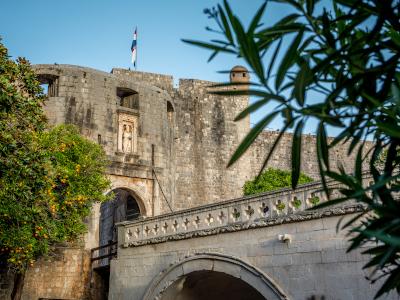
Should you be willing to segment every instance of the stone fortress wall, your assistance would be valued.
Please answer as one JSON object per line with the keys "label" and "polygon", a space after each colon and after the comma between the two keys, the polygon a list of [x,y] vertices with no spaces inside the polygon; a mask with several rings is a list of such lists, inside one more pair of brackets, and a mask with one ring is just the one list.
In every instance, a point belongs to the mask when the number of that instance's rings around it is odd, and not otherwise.
{"label": "stone fortress wall", "polygon": [[[180,79],[178,88],[173,88],[173,76],[133,71],[115,68],[109,73],[83,67],[67,65],[36,65],[34,68],[41,82],[49,84],[48,93],[50,100],[44,108],[51,123],[75,123],[85,137],[103,146],[111,165],[108,171],[115,192],[123,196],[117,202],[123,205],[120,209],[126,209],[127,195],[132,196],[138,203],[142,218],[168,213],[170,209],[165,200],[164,194],[173,211],[196,207],[242,196],[242,187],[246,180],[252,180],[259,171],[267,154],[279,132],[264,130],[244,155],[228,169],[227,164],[235,150],[250,130],[250,115],[238,122],[234,122],[235,117],[249,105],[249,96],[233,96],[215,95],[210,92],[248,89],[249,74],[244,67],[236,66],[231,70],[230,82],[243,83],[232,87],[213,87],[218,83],[193,79]],[[111,233],[116,229],[104,217],[117,208],[113,203],[103,203],[101,207],[97,205],[89,224],[89,233],[85,239],[87,249],[115,240]],[[316,135],[303,135],[301,172],[319,180],[316,150]],[[293,134],[285,133],[266,167],[278,168],[291,171],[291,147]],[[340,164],[344,166],[347,172],[351,172],[355,159],[354,155],[347,157],[347,146],[336,146],[330,153],[334,170]],[[124,124],[132,124],[132,140],[129,150],[124,149]],[[157,175],[157,183],[153,170]]]}
{"label": "stone fortress wall", "polygon": [[[210,87],[219,83],[193,79],[179,79],[179,88],[173,88],[173,81],[171,76],[117,69],[113,69],[112,73],[136,80],[140,80],[161,88],[169,93],[175,104],[176,114],[175,121],[175,164],[176,168],[175,183],[175,198],[172,199],[174,210],[184,209],[221,201],[241,196],[243,183],[247,180],[251,180],[257,175],[279,132],[275,131],[264,130],[240,160],[230,167],[226,167],[235,150],[250,130],[250,120],[249,116],[238,122],[234,122],[235,117],[249,105],[249,96],[220,96],[209,93],[215,89]],[[320,178],[316,150],[316,136],[304,134],[302,138],[302,154],[301,171],[317,180]],[[293,133],[285,133],[266,167],[278,168],[284,170],[291,170],[291,148],[293,137]],[[357,151],[357,147],[349,157],[347,153],[350,142],[346,145],[337,145],[330,151],[331,167],[337,171],[339,165],[343,166],[347,172],[352,173]],[[230,76],[232,81],[232,75],[237,74],[233,82],[245,83],[249,81],[248,72],[244,67],[236,66]],[[249,88],[247,85],[238,85],[236,90]],[[366,152],[372,146],[373,142],[366,142]],[[364,169],[369,168],[365,162]],[[162,212],[170,212],[167,208]],[[247,77],[241,75],[245,72]],[[328,138],[329,142],[334,139]]]}
{"label": "stone fortress wall", "polygon": [[[34,65],[41,81],[49,83],[49,92],[50,100],[45,108],[47,115],[52,123],[72,123],[77,125],[84,136],[103,145],[112,164],[108,173],[124,180],[139,182],[142,188],[150,191],[149,199],[137,199],[146,202],[150,211],[142,212],[143,216],[156,215],[170,211],[154,179],[152,168],[154,167],[165,195],[174,211],[217,202],[241,196],[244,181],[254,179],[279,132],[264,130],[242,158],[229,168],[226,167],[233,153],[250,130],[250,116],[238,122],[234,122],[235,117],[249,105],[249,96],[222,96],[213,94],[209,92],[229,88],[211,88],[217,83],[193,79],[180,79],[178,88],[174,88],[172,76],[113,68],[111,74],[83,67],[64,65]],[[120,149],[121,130],[118,126],[118,119],[121,114],[129,114],[137,118],[137,151],[128,155]],[[301,172],[319,180],[319,174],[316,151],[316,135],[303,135]],[[266,167],[270,167],[291,170],[291,147],[293,134],[285,133]],[[331,150],[332,166],[335,170],[340,163],[350,173],[355,159],[355,150],[352,156],[347,156],[348,145],[340,145]],[[249,76],[245,68],[238,66],[231,70],[230,78],[232,82],[248,82]],[[238,85],[236,90],[249,88],[247,85]],[[367,149],[372,143],[367,142]]]}
{"label": "stone fortress wall", "polygon": [[[234,118],[249,105],[249,96],[220,96],[209,93],[214,90],[224,88],[210,88],[214,82],[191,79],[180,79],[178,88],[174,88],[172,76],[118,69],[113,69],[111,74],[88,68],[68,65],[34,65],[35,70],[43,84],[48,84],[48,94],[50,98],[44,109],[52,124],[71,123],[78,126],[82,135],[103,146],[111,165],[108,171],[114,190],[119,195],[114,203],[95,204],[89,224],[89,232],[85,239],[85,251],[66,247],[58,249],[61,258],[51,261],[41,261],[28,271],[23,299],[65,299],[106,299],[106,285],[98,273],[90,271],[90,249],[106,244],[115,238],[114,223],[124,218],[115,209],[115,203],[120,203],[122,214],[126,213],[125,199],[130,195],[137,201],[142,217],[159,216],[170,212],[154,176],[153,169],[174,212],[217,203],[242,196],[242,187],[245,181],[254,179],[279,132],[264,130],[254,143],[238,162],[227,169],[227,164],[233,153],[250,129],[250,117],[234,123]],[[188,245],[188,251],[180,251],[177,257],[169,248],[168,243],[138,247],[139,260],[146,260],[153,248],[160,252],[155,256],[176,259],[200,249],[200,239],[189,239],[179,243]],[[316,136],[303,134],[303,142],[301,171],[315,179],[319,178],[316,150]],[[292,134],[286,133],[267,166],[290,171]],[[356,157],[347,155],[348,146],[337,146],[330,151],[334,169],[340,163],[350,173]],[[248,261],[270,261],[269,256],[263,260],[263,248],[253,256],[244,254],[252,251],[251,244],[240,242],[239,256]],[[275,279],[287,277],[281,269],[275,271],[279,260],[295,260],[296,253],[290,258],[285,253],[274,253],[272,264]],[[13,285],[11,276],[8,271],[1,275],[1,283],[8,282],[0,289],[0,299],[7,299]],[[232,248],[230,236],[225,246],[211,246],[221,239],[215,235],[206,239],[207,251]],[[246,82],[249,73],[242,67],[235,67],[230,75],[232,80],[235,73],[237,82]],[[145,271],[144,277],[136,273],[137,269],[126,270],[139,277],[144,287],[148,286],[148,272],[158,273],[158,266]],[[132,141],[126,152],[123,136],[123,124],[130,124]],[[123,259],[137,248],[126,248],[115,262],[116,269],[125,270]],[[318,248],[305,250],[304,257],[324,257]],[[326,257],[343,255],[345,244],[328,253]],[[125,280],[127,273],[111,274],[111,279]],[[236,242],[247,238],[247,230],[237,234]],[[68,277],[61,287],[57,280],[61,275]],[[280,283],[290,293],[285,284],[292,286],[292,281]],[[297,281],[301,280],[302,274],[293,273]],[[116,292],[116,285],[110,287],[110,293]],[[152,225],[152,218],[142,221]],[[248,237],[261,233],[261,228]],[[289,223],[278,230],[284,232]],[[303,294],[309,295],[310,289]],[[124,242],[125,236],[118,242]],[[243,85],[236,90],[247,87]]]}

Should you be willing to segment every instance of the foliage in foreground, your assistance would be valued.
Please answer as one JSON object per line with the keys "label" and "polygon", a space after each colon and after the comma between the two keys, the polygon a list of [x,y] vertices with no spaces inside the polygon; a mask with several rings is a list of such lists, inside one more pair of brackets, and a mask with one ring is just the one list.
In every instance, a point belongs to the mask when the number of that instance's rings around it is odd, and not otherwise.
{"label": "foliage in foreground", "polygon": [[[46,253],[49,249],[49,244],[45,242],[49,234],[46,224],[51,224],[51,215],[47,214],[39,216],[37,205],[49,197],[41,192],[50,189],[52,184],[49,174],[51,169],[46,152],[38,143],[37,132],[43,130],[46,124],[46,118],[43,113],[41,106],[47,100],[28,61],[20,57],[16,62],[9,59],[7,50],[0,42],[0,182],[0,244],[2,256],[6,252],[11,255],[9,261],[18,268],[23,268],[34,259],[36,255]],[[36,235],[37,225],[41,228],[41,235]]]}
{"label": "foliage in foreground", "polygon": [[64,241],[73,244],[81,239],[86,230],[86,224],[82,221],[89,213],[93,201],[103,201],[107,198],[101,194],[110,187],[110,182],[103,173],[108,164],[104,152],[100,146],[81,137],[77,128],[72,125],[61,125],[45,133],[46,119],[41,108],[46,98],[27,60],[20,58],[15,62],[10,59],[4,46],[0,43],[0,202],[0,255],[7,255],[9,264],[21,273],[39,257],[48,255],[53,246]]}
{"label": "foliage in foreground", "polygon": [[[282,188],[291,186],[292,178],[292,173],[293,172],[270,168],[259,176],[257,176],[251,181],[246,181],[243,187],[244,196],[265,192]],[[312,178],[300,172],[299,180],[298,184],[310,182],[315,181]]]}
{"label": "foliage in foreground", "polygon": [[[268,109],[264,118],[254,126],[232,157],[229,165],[233,164],[246,150],[265,127],[279,114],[285,118],[285,124],[264,162],[264,168],[283,134],[290,128],[295,127],[292,148],[292,185],[295,189],[298,182],[301,157],[301,136],[305,123],[311,118],[318,119],[317,142],[317,153],[319,167],[325,192],[331,197],[325,180],[329,177],[341,183],[342,198],[329,201],[316,207],[320,208],[353,199],[368,205],[375,214],[363,220],[362,225],[354,229],[354,222],[366,214],[362,213],[343,226],[354,233],[349,251],[376,241],[375,246],[363,253],[374,255],[365,268],[373,266],[375,271],[370,275],[371,283],[382,277],[385,281],[377,294],[376,298],[394,289],[400,293],[400,203],[394,199],[394,193],[400,191],[399,185],[387,185],[400,177],[397,171],[400,161],[397,150],[400,145],[400,76],[399,72],[400,46],[399,0],[393,0],[340,0],[323,2],[325,7],[316,8],[320,1],[290,0],[266,1],[255,15],[249,27],[245,29],[226,2],[216,10],[205,9],[205,13],[217,23],[225,40],[213,40],[209,43],[185,41],[213,51],[210,60],[219,53],[230,53],[244,58],[259,82],[253,83],[250,91],[217,92],[221,95],[237,95],[244,94],[258,96],[259,100],[243,111],[235,120],[239,120],[270,102],[277,103],[274,109]],[[346,174],[341,166],[339,172],[333,170],[327,151],[335,145],[347,143],[349,153],[357,150],[357,158],[354,166],[355,174]],[[280,9],[294,12],[271,27],[259,23],[268,2],[280,2],[290,6]],[[367,158],[371,154],[370,170],[375,182],[372,186],[364,188],[362,184],[362,164]],[[326,138],[326,130],[328,126],[339,128],[341,132],[329,145]],[[388,149],[382,169],[378,170],[375,163],[384,148]],[[376,145],[369,151],[364,150],[363,139],[371,135]],[[309,91],[320,94],[322,101],[317,103],[308,101]],[[280,48],[284,39],[293,41],[287,49]],[[279,64],[277,58],[283,56]]]}

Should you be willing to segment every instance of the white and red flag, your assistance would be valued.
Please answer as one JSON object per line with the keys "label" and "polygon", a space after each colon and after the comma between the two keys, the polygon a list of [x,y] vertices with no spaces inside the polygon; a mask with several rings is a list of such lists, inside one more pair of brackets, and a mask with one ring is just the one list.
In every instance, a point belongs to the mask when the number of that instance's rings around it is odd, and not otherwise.
{"label": "white and red flag", "polygon": [[135,68],[136,66],[136,62],[137,46],[137,28],[135,28],[135,31],[133,40],[131,48],[132,54],[132,62],[134,65]]}

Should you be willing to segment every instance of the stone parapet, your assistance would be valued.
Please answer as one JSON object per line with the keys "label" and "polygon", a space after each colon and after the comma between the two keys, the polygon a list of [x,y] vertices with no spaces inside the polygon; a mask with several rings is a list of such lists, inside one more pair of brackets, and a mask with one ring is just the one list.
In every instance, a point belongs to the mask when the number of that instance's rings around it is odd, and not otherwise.
{"label": "stone parapet", "polygon": [[[317,181],[299,185],[296,189],[286,188],[248,196],[171,213],[136,221],[118,223],[119,230],[118,237],[119,245],[125,247],[132,247],[202,236],[212,235],[261,227],[265,227],[326,217],[351,213],[364,210],[368,208],[352,200],[334,206],[318,210],[308,210],[316,205],[312,200],[318,197],[318,205],[326,201],[321,181]],[[364,173],[364,184],[366,187],[372,179],[368,173]],[[339,183],[330,180],[327,185],[331,188],[339,187]],[[330,195],[333,199],[339,198],[340,193]]]}

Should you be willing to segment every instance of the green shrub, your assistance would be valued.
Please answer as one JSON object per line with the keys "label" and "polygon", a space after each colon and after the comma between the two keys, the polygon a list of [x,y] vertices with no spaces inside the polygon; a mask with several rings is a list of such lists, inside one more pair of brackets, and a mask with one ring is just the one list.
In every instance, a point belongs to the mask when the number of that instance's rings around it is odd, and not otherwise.
{"label": "green shrub", "polygon": [[[260,193],[273,190],[291,186],[292,172],[269,168],[269,169],[260,175],[260,178],[255,177],[254,181],[248,181],[244,184],[243,189],[244,196]],[[300,173],[298,184],[314,181],[315,180],[302,173]]]}

